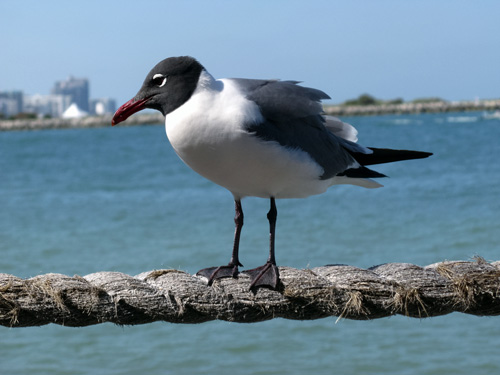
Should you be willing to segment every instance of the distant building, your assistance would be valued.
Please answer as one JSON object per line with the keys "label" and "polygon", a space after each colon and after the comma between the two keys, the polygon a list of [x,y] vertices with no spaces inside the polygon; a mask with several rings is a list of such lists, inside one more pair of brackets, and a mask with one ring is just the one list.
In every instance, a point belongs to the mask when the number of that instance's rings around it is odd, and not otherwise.
{"label": "distant building", "polygon": [[54,95],[63,95],[71,97],[71,103],[75,103],[80,109],[86,112],[89,112],[89,80],[84,78],[80,79],[70,76],[67,80],[61,81],[56,82],[51,92]]}
{"label": "distant building", "polygon": [[[52,117],[56,118],[61,117],[81,117],[87,115],[96,115],[113,114],[116,110],[116,100],[109,98],[89,99],[89,80],[84,78],[75,78],[71,76],[67,79],[62,81],[55,82],[50,95],[24,95],[22,91],[0,91],[0,118],[7,118],[15,116],[21,113],[33,113],[40,117]],[[68,109],[72,106],[71,110]]]}
{"label": "distant building", "polygon": [[36,113],[40,117],[46,116],[55,117],[61,117],[65,110],[71,105],[72,101],[71,96],[67,95],[43,95],[35,94],[37,95],[25,96],[24,99],[24,105],[23,112],[30,113]]}
{"label": "distant building", "polygon": [[116,102],[114,99],[106,98],[101,98],[99,99],[91,99],[90,102],[90,114],[92,115],[96,115],[113,114],[116,110]]}
{"label": "distant building", "polygon": [[14,116],[23,111],[23,93],[20,91],[12,91],[8,92],[0,92],[0,112],[6,117]]}

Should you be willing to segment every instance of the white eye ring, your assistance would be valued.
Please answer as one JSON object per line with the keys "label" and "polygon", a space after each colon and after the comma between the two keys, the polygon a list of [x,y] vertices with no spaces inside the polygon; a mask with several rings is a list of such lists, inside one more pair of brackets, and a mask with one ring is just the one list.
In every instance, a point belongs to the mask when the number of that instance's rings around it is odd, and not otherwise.
{"label": "white eye ring", "polygon": [[166,77],[161,74],[156,74],[153,76],[153,80],[155,80],[163,77],[162,83],[157,86],[161,88],[162,87],[166,84],[167,80],[167,77]]}

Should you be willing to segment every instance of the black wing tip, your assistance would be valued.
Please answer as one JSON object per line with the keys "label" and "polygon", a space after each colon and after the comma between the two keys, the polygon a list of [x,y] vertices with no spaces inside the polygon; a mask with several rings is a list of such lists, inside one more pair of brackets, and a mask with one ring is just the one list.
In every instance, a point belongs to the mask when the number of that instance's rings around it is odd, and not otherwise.
{"label": "black wing tip", "polygon": [[344,176],[354,178],[383,178],[388,176],[365,167],[365,165],[381,164],[386,163],[409,160],[426,158],[433,155],[433,153],[421,151],[386,149],[367,147],[374,152],[371,154],[355,153],[351,153],[354,157],[361,165],[360,167],[347,169],[343,172],[338,174],[338,176]]}
{"label": "black wing tip", "polygon": [[417,159],[421,159],[426,158],[434,154],[433,153],[421,151],[405,150],[398,150],[394,149],[382,148],[367,147],[369,150],[374,151],[370,154],[356,153],[350,153],[361,165],[369,165],[389,163],[393,162]]}
{"label": "black wing tip", "polygon": [[420,154],[422,154],[421,158],[426,158],[433,155],[433,153],[429,152],[424,152],[420,151]]}
{"label": "black wing tip", "polygon": [[387,153],[397,155],[401,155],[410,157],[412,156],[415,158],[425,158],[430,156],[434,153],[423,151],[407,150],[383,148],[370,147],[366,147],[371,150],[375,153]]}

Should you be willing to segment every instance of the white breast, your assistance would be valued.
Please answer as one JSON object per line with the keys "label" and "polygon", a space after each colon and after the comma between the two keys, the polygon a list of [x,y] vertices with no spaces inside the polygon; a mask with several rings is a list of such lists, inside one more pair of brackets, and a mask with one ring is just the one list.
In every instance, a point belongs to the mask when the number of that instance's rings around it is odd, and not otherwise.
{"label": "white breast", "polygon": [[262,122],[262,116],[256,104],[246,99],[231,80],[215,80],[205,71],[200,78],[197,90],[185,104],[166,116],[166,133],[173,147],[181,159],[194,170],[208,179],[230,190],[237,199],[246,196],[285,198],[297,198],[322,193],[330,186],[331,182],[318,179],[324,171],[308,154],[300,150],[287,149],[275,142],[265,142],[244,130],[242,124],[251,121]]}

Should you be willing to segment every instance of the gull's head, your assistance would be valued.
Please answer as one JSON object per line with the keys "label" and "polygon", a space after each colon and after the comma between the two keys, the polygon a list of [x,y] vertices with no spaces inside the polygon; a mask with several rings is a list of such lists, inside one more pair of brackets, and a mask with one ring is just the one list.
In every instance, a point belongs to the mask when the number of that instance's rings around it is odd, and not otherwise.
{"label": "gull's head", "polygon": [[113,126],[124,121],[133,114],[147,108],[155,109],[166,115],[179,107],[189,99],[196,88],[200,75],[204,68],[196,59],[188,56],[171,57],[161,61],[148,73],[142,86],[136,96],[121,106],[114,115],[112,121]]}

